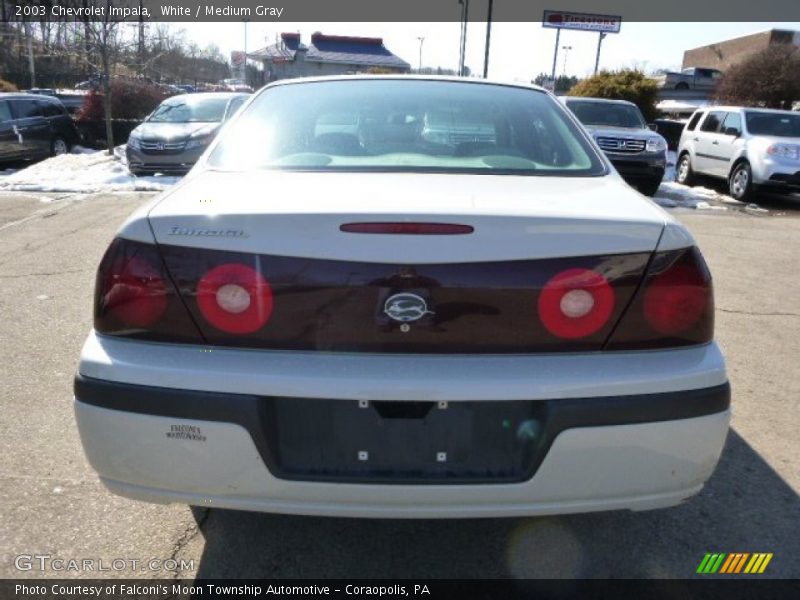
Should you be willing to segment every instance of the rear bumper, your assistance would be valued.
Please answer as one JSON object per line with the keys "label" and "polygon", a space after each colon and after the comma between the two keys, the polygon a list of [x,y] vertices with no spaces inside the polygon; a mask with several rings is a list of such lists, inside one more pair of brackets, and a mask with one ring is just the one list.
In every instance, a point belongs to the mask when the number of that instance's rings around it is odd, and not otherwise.
{"label": "rear bumper", "polygon": [[[676,504],[699,491],[715,467],[726,437],[729,419],[729,390],[716,346],[670,352],[636,353],[645,366],[649,355],[659,355],[662,376],[677,367],[684,371],[684,381],[701,380],[691,369],[704,364],[706,387],[671,385],[671,391],[654,378],[648,387],[640,379],[635,387],[643,386],[659,391],[598,396],[570,393],[570,381],[579,383],[586,374],[576,371],[558,387],[538,375],[537,362],[549,357],[484,357],[484,362],[505,361],[508,381],[492,377],[489,385],[475,387],[481,396],[453,397],[461,388],[455,378],[436,386],[452,403],[501,406],[522,392],[509,365],[527,358],[527,402],[541,418],[542,430],[525,470],[514,478],[450,479],[433,477],[430,481],[317,475],[294,470],[275,453],[281,430],[272,425],[266,393],[284,394],[291,378],[297,395],[285,399],[288,405],[316,402],[317,409],[308,411],[308,438],[314,440],[329,423],[318,414],[320,405],[356,406],[386,357],[361,356],[359,371],[344,374],[353,385],[329,381],[318,395],[300,368],[292,374],[287,353],[241,352],[263,360],[262,378],[258,393],[184,389],[206,387],[202,377],[184,379],[180,386],[152,387],[163,378],[157,367],[159,345],[89,339],[76,383],[75,410],[81,438],[89,461],[112,492],[137,499],[284,513],[362,517],[479,517],[530,515],[620,509],[644,510]],[[88,373],[93,344],[147,346],[137,360],[152,364],[149,384],[97,379]],[[447,378],[449,358],[460,363],[463,380],[487,375],[492,366],[464,367],[471,357],[409,357],[387,357],[395,362],[418,362],[422,385],[429,376],[424,367],[427,358],[442,366],[438,374]],[[435,400],[420,387],[415,391],[402,388],[408,372],[395,365],[393,382],[389,376],[377,398],[387,398],[386,390],[407,400]],[[626,371],[596,375],[595,391],[611,389],[639,368],[633,365]],[[138,379],[136,371],[120,352],[113,352],[118,360],[110,365],[116,379]],[[326,359],[339,358],[319,354],[320,360],[305,367],[322,379],[328,377]],[[217,388],[247,387],[231,369],[226,380],[216,379]],[[181,350],[160,368],[181,372]],[[283,381],[269,380],[270,363],[283,371]],[[194,348],[194,368],[200,374],[204,354]],[[617,353],[621,364],[635,365],[629,353]],[[220,350],[217,366],[225,370],[227,350]],[[559,358],[577,368],[580,356]]]}
{"label": "rear bumper", "polygon": [[[176,502],[204,506],[292,514],[352,517],[411,518],[445,518],[520,516],[626,509],[647,510],[675,505],[700,491],[716,465],[727,434],[730,415],[728,410],[701,417],[648,423],[574,428],[559,433],[533,478],[520,483],[447,485],[368,484],[286,480],[276,477],[267,468],[247,429],[238,424],[158,416],[106,409],[76,400],[75,411],[82,440],[88,459],[110,491],[135,499],[160,503]],[[166,437],[172,427],[195,427],[200,439],[178,439]]]}
{"label": "rear bumper", "polygon": [[782,172],[772,173],[769,178],[757,184],[757,186],[760,190],[778,193],[796,193],[800,192],[800,171],[790,173],[788,172]]}
{"label": "rear bumper", "polygon": [[[729,409],[731,391],[727,383],[711,388],[657,394],[531,401],[510,401],[496,400],[447,403],[420,402],[360,402],[352,400],[288,398],[169,389],[88,379],[79,375],[75,378],[75,396],[78,402],[119,413],[148,415],[182,423],[163,428],[166,439],[204,443],[204,427],[198,423],[230,423],[244,428],[270,474],[280,479],[342,483],[474,484],[479,483],[516,483],[531,480],[558,437],[567,430],[684,420],[718,414]],[[367,452],[368,459],[358,460],[359,451]],[[439,463],[436,456],[441,451],[444,455]]]}

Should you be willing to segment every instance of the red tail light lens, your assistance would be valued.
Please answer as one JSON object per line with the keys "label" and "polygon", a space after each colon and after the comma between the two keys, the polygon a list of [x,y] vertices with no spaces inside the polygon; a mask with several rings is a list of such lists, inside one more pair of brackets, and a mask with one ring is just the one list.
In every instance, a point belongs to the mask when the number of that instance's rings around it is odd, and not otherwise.
{"label": "red tail light lens", "polygon": [[608,321],[614,309],[615,302],[614,291],[605,277],[595,271],[587,269],[569,269],[554,276],[546,283],[539,296],[538,307],[539,316],[546,329],[555,336],[566,339],[583,338],[599,331]]}
{"label": "red tail light lens", "polygon": [[710,273],[702,256],[697,248],[691,248],[659,253],[654,257],[644,281],[606,346],[609,350],[671,347],[705,343],[713,340],[714,316],[713,286]]}
{"label": "red tail light lens", "polygon": [[110,269],[102,301],[110,314],[125,324],[134,327],[146,327],[151,325],[163,315],[167,305],[167,285],[157,264],[145,257],[137,256],[119,256]]}
{"label": "red tail light lens", "polygon": [[645,318],[656,331],[665,335],[673,335],[683,333],[695,325],[701,317],[706,308],[709,289],[700,272],[690,264],[678,264],[652,279],[644,292],[644,310]]}
{"label": "red tail light lens", "polygon": [[97,331],[104,334],[170,341],[202,342],[199,334],[165,270],[157,248],[153,245],[116,238],[109,247],[98,269],[95,292],[94,326]]}
{"label": "red tail light lens", "polygon": [[272,291],[266,279],[256,270],[246,265],[235,263],[228,263],[213,268],[202,277],[197,288],[197,303],[204,318],[217,329],[231,334],[249,334],[261,329],[269,319],[273,306]]}

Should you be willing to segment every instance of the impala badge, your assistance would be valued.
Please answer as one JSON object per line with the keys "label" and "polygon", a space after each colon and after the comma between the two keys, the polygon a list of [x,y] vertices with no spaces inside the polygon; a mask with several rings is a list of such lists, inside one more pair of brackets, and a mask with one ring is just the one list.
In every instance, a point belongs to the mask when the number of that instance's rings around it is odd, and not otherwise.
{"label": "impala badge", "polygon": [[391,296],[387,299],[384,305],[384,313],[393,320],[404,323],[417,321],[426,315],[435,314],[428,309],[426,301],[418,295],[411,293],[399,293]]}

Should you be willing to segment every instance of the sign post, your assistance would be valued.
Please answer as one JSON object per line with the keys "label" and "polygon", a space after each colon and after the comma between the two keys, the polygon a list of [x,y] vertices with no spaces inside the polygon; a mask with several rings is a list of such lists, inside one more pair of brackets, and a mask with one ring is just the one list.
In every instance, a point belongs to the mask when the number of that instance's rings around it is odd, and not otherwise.
{"label": "sign post", "polygon": [[618,16],[545,10],[543,14],[542,26],[546,28],[553,28],[557,29],[554,52],[552,74],[552,79],[555,80],[560,36],[560,30],[567,29],[581,31],[594,31],[599,32],[599,37],[594,72],[597,73],[602,42],[605,36],[610,33],[619,33],[621,27],[622,17]]}

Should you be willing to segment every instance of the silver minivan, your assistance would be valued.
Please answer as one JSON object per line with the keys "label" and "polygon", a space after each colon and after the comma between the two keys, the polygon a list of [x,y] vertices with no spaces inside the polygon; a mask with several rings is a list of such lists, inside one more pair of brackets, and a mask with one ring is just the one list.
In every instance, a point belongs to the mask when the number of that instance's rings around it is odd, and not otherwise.
{"label": "silver minivan", "polygon": [[800,112],[754,108],[714,106],[700,109],[694,113],[684,129],[679,142],[676,175],[678,183],[692,185],[696,173],[727,179],[730,195],[737,200],[750,202],[759,190],[783,193],[800,192]]}

